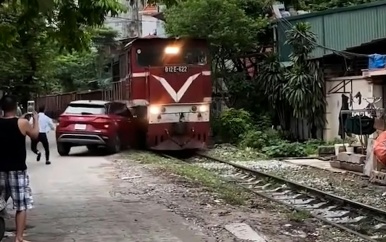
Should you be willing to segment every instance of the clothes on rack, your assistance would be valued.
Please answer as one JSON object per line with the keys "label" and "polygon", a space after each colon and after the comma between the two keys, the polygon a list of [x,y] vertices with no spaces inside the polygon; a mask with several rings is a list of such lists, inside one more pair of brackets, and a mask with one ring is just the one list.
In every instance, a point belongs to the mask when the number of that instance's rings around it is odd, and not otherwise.
{"label": "clothes on rack", "polygon": [[[344,129],[346,120],[348,116],[348,114],[343,114],[339,113],[339,118],[338,116],[339,122],[339,126],[338,135],[343,139],[345,138],[345,134]],[[345,96],[347,95],[342,94],[341,99],[341,110],[339,111],[345,110],[349,110],[349,97]]]}
{"label": "clothes on rack", "polygon": [[373,118],[366,116],[360,115],[356,115],[351,117],[347,117],[345,124],[345,130],[347,134],[366,135],[370,135],[376,131],[374,127],[374,118]]}

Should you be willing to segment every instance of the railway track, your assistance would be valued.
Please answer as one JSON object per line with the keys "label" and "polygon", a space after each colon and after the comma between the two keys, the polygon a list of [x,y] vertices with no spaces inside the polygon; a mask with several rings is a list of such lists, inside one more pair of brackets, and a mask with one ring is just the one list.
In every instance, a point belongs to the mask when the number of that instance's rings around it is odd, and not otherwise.
{"label": "railway track", "polygon": [[[269,174],[230,162],[221,160],[198,152],[197,156],[213,161],[218,162],[232,166],[234,170],[233,174],[224,176],[227,180],[245,188],[258,195],[268,199],[290,207],[298,211],[307,211],[312,216],[326,223],[355,235],[365,240],[375,242],[386,241],[386,211],[364,204],[360,203],[294,182]],[[165,155],[164,157],[177,159],[185,161],[173,156]]]}

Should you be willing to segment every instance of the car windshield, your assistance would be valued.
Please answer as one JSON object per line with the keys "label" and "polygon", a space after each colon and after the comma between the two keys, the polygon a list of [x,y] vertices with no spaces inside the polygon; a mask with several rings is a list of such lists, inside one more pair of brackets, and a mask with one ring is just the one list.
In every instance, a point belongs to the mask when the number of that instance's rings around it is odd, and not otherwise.
{"label": "car windshield", "polygon": [[89,104],[70,104],[65,111],[65,113],[70,114],[92,115],[104,114],[106,114],[106,111],[105,106],[101,105]]}

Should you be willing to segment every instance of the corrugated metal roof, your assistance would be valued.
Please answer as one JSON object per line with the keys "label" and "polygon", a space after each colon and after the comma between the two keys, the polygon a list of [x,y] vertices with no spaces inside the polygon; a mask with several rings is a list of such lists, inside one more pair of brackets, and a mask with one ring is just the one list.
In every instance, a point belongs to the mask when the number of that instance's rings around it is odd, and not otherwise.
{"label": "corrugated metal roof", "polygon": [[291,47],[285,44],[286,38],[285,31],[298,22],[308,22],[311,26],[311,30],[317,35],[317,43],[327,48],[318,47],[311,55],[312,58],[318,58],[333,52],[327,49],[341,50],[345,50],[349,48],[359,46],[377,39],[386,38],[386,0],[349,7],[333,9],[319,12],[295,16],[276,21],[278,33],[278,50],[281,61],[289,61],[288,55],[291,53]]}

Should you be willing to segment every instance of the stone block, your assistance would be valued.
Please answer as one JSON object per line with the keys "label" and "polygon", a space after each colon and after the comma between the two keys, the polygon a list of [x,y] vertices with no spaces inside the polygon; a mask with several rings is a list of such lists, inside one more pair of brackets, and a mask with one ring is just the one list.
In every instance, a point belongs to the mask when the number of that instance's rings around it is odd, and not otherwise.
{"label": "stone block", "polygon": [[360,172],[358,173],[363,173],[364,164],[357,164],[340,161],[330,161],[330,166],[334,168],[341,169],[349,171]]}
{"label": "stone block", "polygon": [[363,173],[363,171],[364,165],[362,164],[357,164],[345,162],[341,162],[341,169],[352,171],[356,172]]}
{"label": "stone block", "polygon": [[330,161],[330,166],[334,168],[341,169],[341,162],[334,160],[335,161]]}
{"label": "stone block", "polygon": [[350,163],[359,164],[363,164],[365,162],[366,158],[366,156],[361,154],[354,154],[346,152],[342,152],[338,154],[337,159],[338,161],[342,161]]}

